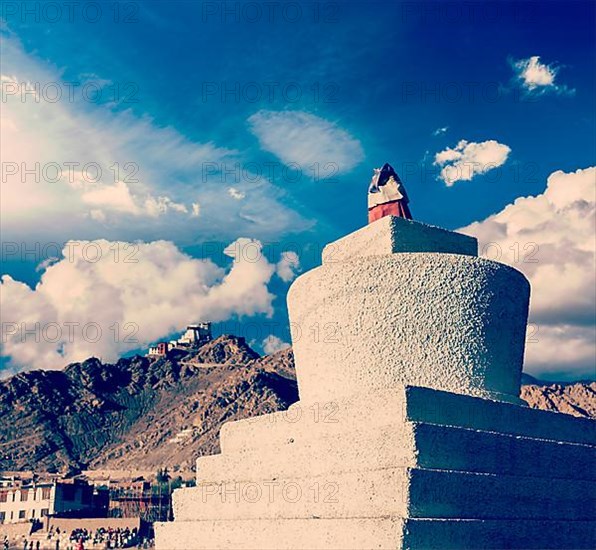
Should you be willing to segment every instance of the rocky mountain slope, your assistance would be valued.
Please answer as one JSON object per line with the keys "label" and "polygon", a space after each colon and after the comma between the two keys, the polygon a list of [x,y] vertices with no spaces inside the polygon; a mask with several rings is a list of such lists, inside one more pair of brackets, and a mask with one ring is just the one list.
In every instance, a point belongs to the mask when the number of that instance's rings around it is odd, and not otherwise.
{"label": "rocky mountain slope", "polygon": [[217,452],[219,428],[223,422],[285,409],[298,398],[296,383],[287,369],[278,374],[275,359],[262,366],[260,357],[242,338],[223,336],[203,346],[197,353],[176,352],[167,358],[152,359],[137,356],[120,360],[114,365],[102,363],[96,358],[69,365],[62,371],[33,371],[22,373],[0,382],[0,470],[68,471],[95,467],[152,469],[166,465],[173,469],[190,470],[197,456]]}
{"label": "rocky mountain slope", "polygon": [[526,377],[525,382],[522,386],[520,396],[528,403],[530,407],[569,414],[580,417],[596,418],[596,382],[581,382],[565,384],[544,382]]}
{"label": "rocky mountain slope", "polygon": [[[155,470],[166,466],[172,471],[191,473],[196,457],[219,452],[219,428],[225,422],[285,409],[298,398],[292,350],[288,348],[271,356],[261,357],[240,338],[223,335],[193,353],[177,351],[165,358],[153,359],[138,356],[120,360],[115,364],[105,364],[94,358],[68,366],[62,371],[33,371],[22,373],[0,382],[0,470],[72,471],[98,468]],[[521,395],[531,407],[596,418],[596,383],[552,384],[526,378]]]}

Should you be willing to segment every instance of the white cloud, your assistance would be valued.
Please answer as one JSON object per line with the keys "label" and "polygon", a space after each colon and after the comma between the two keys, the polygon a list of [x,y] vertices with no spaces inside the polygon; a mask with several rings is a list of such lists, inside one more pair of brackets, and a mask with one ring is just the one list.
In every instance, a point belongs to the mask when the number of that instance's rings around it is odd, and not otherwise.
{"label": "white cloud", "polygon": [[[177,331],[187,323],[201,320],[224,321],[233,316],[272,315],[274,295],[269,292],[268,284],[277,267],[261,254],[261,243],[255,240],[240,239],[229,246],[228,254],[234,258],[228,269],[223,269],[211,261],[192,258],[180,251],[173,243],[166,241],[133,244],[103,240],[67,243],[61,260],[44,266],[45,270],[34,289],[6,275],[2,278],[1,293],[3,355],[11,358],[9,366],[13,371],[31,368],[62,368],[66,363],[82,360],[93,355],[106,360],[115,360],[126,351],[142,348]],[[98,333],[97,327],[101,328],[101,337],[94,343]]]}
{"label": "white cloud", "polygon": [[575,376],[594,375],[594,361],[596,354],[595,328],[596,290],[594,286],[595,258],[596,168],[592,167],[569,173],[558,171],[549,175],[545,192],[537,196],[519,198],[500,212],[480,222],[476,222],[460,230],[478,238],[484,256],[509,264],[520,270],[528,277],[532,285],[530,319],[534,325],[529,332],[530,341],[526,347],[526,368],[530,373],[541,374],[566,372]]}
{"label": "white cloud", "polygon": [[251,130],[258,138],[262,149],[272,153],[288,166],[297,163],[304,174],[311,174],[313,163],[319,163],[321,174],[336,173],[348,173],[364,159],[364,153],[360,142],[337,125],[324,119],[302,111],[289,111],[277,112],[261,110],[248,119]]}
{"label": "white cloud", "polygon": [[448,127],[446,126],[444,127],[440,127],[436,129],[433,133],[433,136],[438,136],[447,132],[448,131]]}
{"label": "white cloud", "polygon": [[596,326],[587,327],[570,325],[537,325],[529,326],[526,348],[526,366],[524,370],[548,380],[572,380],[585,378],[592,379],[596,377],[595,367],[596,361],[595,343],[596,339]]}
{"label": "white cloud", "polygon": [[526,59],[522,59],[510,62],[516,74],[515,78],[520,86],[528,92],[533,93],[543,93],[547,91],[553,91],[559,93],[564,93],[571,94],[575,91],[563,85],[556,84],[555,81],[560,68],[553,64],[549,65],[540,62],[540,56],[532,56]]}
{"label": "white cloud", "polygon": [[[2,32],[2,95],[0,151],[4,165],[19,169],[15,175],[3,175],[0,203],[3,238],[36,240],[43,239],[60,242],[79,236],[116,240],[169,238],[181,244],[189,244],[203,237],[232,239],[243,233],[276,238],[285,232],[304,229],[312,224],[283,203],[283,191],[266,180],[254,180],[244,201],[239,201],[226,193],[219,174],[204,176],[205,165],[230,166],[249,160],[240,158],[239,153],[208,141],[200,142],[183,135],[173,127],[159,125],[148,116],[138,116],[131,110],[84,101],[79,87],[71,100],[60,70],[26,52],[16,37],[8,32]],[[63,99],[52,104],[41,92],[41,98],[28,95],[24,99],[19,90],[24,86],[37,85],[41,91],[51,82],[63,90]],[[63,175],[52,182],[44,172],[51,165],[56,165]],[[89,163],[100,168],[101,173],[95,181],[96,167],[85,174],[82,168]],[[39,175],[31,174],[23,177],[22,166],[29,170],[37,168]],[[197,216],[193,203],[203,205],[202,216]],[[187,231],[192,220],[193,231]]]}
{"label": "white cloud", "polygon": [[511,150],[508,146],[494,140],[490,140],[478,143],[461,140],[454,148],[447,148],[435,155],[435,165],[441,166],[440,178],[445,182],[447,186],[451,186],[458,181],[469,181],[474,177],[499,167],[505,163]]}
{"label": "white cloud", "polygon": [[96,189],[84,192],[81,196],[81,200],[85,203],[94,206],[98,206],[132,214],[139,215],[140,211],[135,202],[126,183],[119,181],[112,186],[102,186]]}
{"label": "white cloud", "polygon": [[525,86],[529,89],[533,89],[537,87],[548,86],[553,86],[557,71],[555,67],[550,67],[547,65],[540,63],[540,56],[532,56],[532,57],[515,62],[515,66],[518,70],[518,77],[522,79]]}
{"label": "white cloud", "polygon": [[165,214],[169,211],[172,211],[185,214],[189,212],[187,208],[184,204],[177,203],[173,201],[168,197],[164,196],[160,196],[156,198],[150,195],[145,201],[145,210],[150,216],[155,217]]}
{"label": "white cloud", "polygon": [[269,355],[290,347],[289,343],[285,342],[278,337],[274,335],[269,335],[262,341],[262,346],[265,354]]}
{"label": "white cloud", "polygon": [[289,282],[295,278],[300,268],[300,260],[298,254],[293,251],[285,251],[281,253],[281,258],[276,266],[276,274],[285,282]]}
{"label": "white cloud", "polygon": [[100,222],[105,222],[107,218],[103,210],[99,209],[91,209],[89,212],[89,216],[94,220]]}
{"label": "white cloud", "polygon": [[228,194],[233,198],[237,200],[241,200],[245,198],[246,194],[243,192],[234,187],[229,187],[228,190]]}

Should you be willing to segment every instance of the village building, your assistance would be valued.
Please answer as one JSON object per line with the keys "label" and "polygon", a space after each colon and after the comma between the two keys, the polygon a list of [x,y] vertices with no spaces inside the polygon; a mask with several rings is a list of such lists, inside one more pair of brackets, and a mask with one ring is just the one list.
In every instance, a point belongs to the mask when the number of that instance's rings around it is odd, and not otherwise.
{"label": "village building", "polygon": [[158,342],[155,346],[151,346],[148,351],[148,356],[164,356],[174,347],[172,342]]}
{"label": "village building", "polygon": [[146,521],[162,521],[168,518],[171,499],[170,491],[158,484],[154,484],[143,479],[125,481],[121,480],[109,482],[109,505],[108,516],[112,518],[141,518]]}
{"label": "village building", "polygon": [[94,488],[86,482],[78,480],[68,481],[48,481],[36,482],[32,480],[23,480],[14,477],[10,478],[0,478],[0,524],[27,522],[34,520],[44,521],[48,516],[70,516],[90,513],[95,510]]}

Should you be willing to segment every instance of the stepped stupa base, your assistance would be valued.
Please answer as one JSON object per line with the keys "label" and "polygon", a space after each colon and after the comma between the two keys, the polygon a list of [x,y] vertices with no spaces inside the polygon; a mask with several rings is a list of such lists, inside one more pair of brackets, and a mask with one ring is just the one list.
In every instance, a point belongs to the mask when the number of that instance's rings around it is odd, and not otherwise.
{"label": "stepped stupa base", "polygon": [[[488,548],[592,548],[596,535],[596,477],[593,421],[516,405],[425,388],[404,386],[370,393],[365,401],[356,397],[328,404],[295,404],[287,411],[226,424],[221,433],[222,454],[198,459],[198,487],[177,490],[174,494],[174,522],[157,525],[157,549],[237,549]],[[364,414],[372,408],[380,413],[374,417]]]}
{"label": "stepped stupa base", "polygon": [[525,407],[519,396],[529,293],[528,281],[513,268],[478,257],[475,239],[399,218],[384,218],[326,247],[321,266],[299,277],[290,289],[288,300],[300,401],[282,412],[225,424],[220,432],[221,454],[197,460],[197,487],[175,490],[173,500],[175,522],[156,524],[156,542],[158,550],[235,549],[349,550],[364,549],[594,548],[596,541],[596,422]]}

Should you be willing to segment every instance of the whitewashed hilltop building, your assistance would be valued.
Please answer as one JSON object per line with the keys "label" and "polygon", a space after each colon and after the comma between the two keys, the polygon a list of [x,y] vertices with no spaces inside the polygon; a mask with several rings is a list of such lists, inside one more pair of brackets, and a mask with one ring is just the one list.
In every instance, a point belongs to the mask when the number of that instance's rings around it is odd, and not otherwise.
{"label": "whitewashed hilltop building", "polygon": [[211,323],[200,323],[198,324],[188,325],[184,334],[176,342],[177,347],[193,347],[201,345],[211,340]]}
{"label": "whitewashed hilltop building", "polygon": [[177,340],[172,340],[168,342],[160,342],[155,345],[150,347],[147,354],[149,357],[164,356],[172,349],[192,349],[197,348],[212,340],[211,323],[207,322],[202,323],[188,325],[186,330],[182,336]]}
{"label": "whitewashed hilltop building", "polygon": [[325,247],[322,265],[299,277],[289,290],[288,299],[300,400],[287,411],[225,424],[221,431],[221,454],[197,459],[197,486],[174,491],[174,521],[156,525],[157,550],[226,549],[369,549],[592,548],[596,546],[596,421],[528,408],[519,397],[530,289],[527,279],[514,268],[478,257],[476,239],[401,218],[385,217]]}

